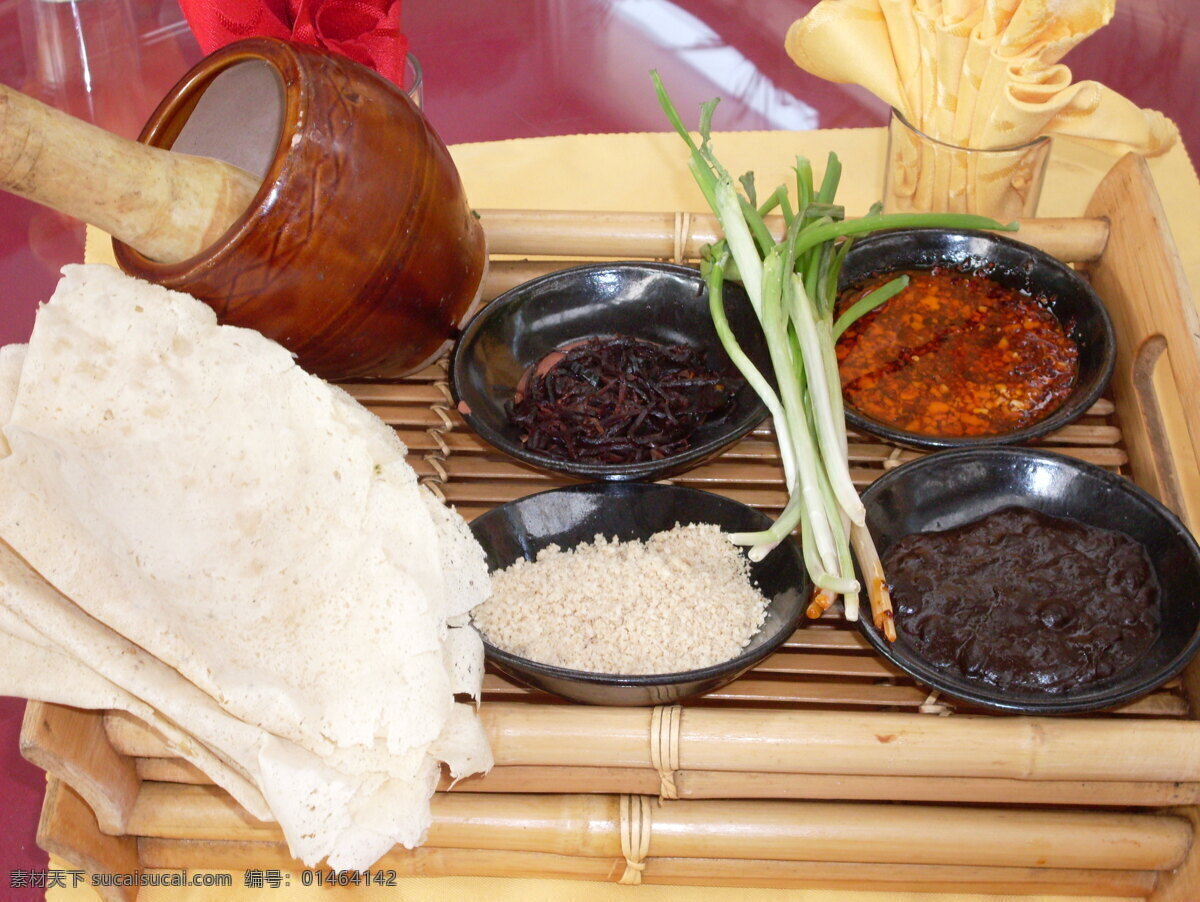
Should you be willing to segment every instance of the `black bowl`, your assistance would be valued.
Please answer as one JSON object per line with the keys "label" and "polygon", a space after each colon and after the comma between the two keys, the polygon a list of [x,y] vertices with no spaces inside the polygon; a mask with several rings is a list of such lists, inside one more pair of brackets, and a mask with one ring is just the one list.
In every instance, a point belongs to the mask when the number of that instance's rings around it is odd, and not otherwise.
{"label": "black bowl", "polygon": [[[570,268],[529,281],[497,297],[469,323],[454,350],[450,364],[452,393],[467,423],[487,442],[513,458],[542,469],[579,478],[604,481],[655,480],[681,473],[714,456],[762,422],[767,410],[752,388],[743,381],[735,396],[735,410],[719,424],[705,424],[693,434],[689,449],[657,461],[610,465],[571,462],[528,450],[521,440],[520,430],[509,421],[506,408],[526,370],[556,348],[588,337],[624,335],[666,344],[685,344],[702,351],[707,367],[735,376],[736,370],[722,348],[710,317],[707,287],[696,269],[664,263],[601,263]],[[726,283],[722,300],[731,326],[743,349],[764,375],[771,372],[766,344],[754,312],[740,286]]]}
{"label": "black bowl", "polygon": [[868,525],[883,556],[898,539],[913,533],[951,529],[979,519],[1004,507],[1023,506],[1046,514],[1125,534],[1145,546],[1161,587],[1162,630],[1146,656],[1110,677],[1059,693],[1004,689],[949,673],[929,663],[905,641],[903,621],[897,620],[898,641],[889,644],[865,617],[859,627],[877,651],[919,681],[956,698],[997,709],[1034,714],[1052,714],[1098,710],[1122,704],[1146,694],[1179,672],[1200,646],[1200,547],[1178,517],[1131,481],[1099,467],[1053,453],[1021,448],[994,447],[941,452],[907,463],[881,477],[863,493]]}
{"label": "black bowl", "polygon": [[[540,550],[553,543],[567,549],[592,540],[598,534],[625,540],[644,539],[678,524],[713,523],[729,532],[765,529],[771,522],[764,514],[723,496],[685,487],[637,483],[587,483],[534,494],[499,506],[475,519],[469,526],[485,551],[490,571],[505,568],[521,558],[533,559]],[[484,641],[486,657],[496,668],[519,682],[575,701],[600,705],[645,706],[669,703],[714,690],[736,678],[777,649],[795,629],[807,605],[811,587],[797,546],[789,537],[760,562],[750,564],[751,580],[769,600],[766,621],[741,654],[728,661],[700,669],[668,674],[636,675],[599,674],[547,665],[505,652]]]}
{"label": "black bowl", "polygon": [[1027,442],[1060,428],[1083,414],[1104,393],[1114,368],[1116,347],[1112,323],[1105,306],[1086,281],[1067,265],[1042,251],[1006,237],[981,231],[924,228],[882,231],[856,241],[846,257],[839,279],[839,291],[877,275],[905,269],[925,270],[943,266],[983,274],[1007,288],[1048,297],[1048,307],[1079,347],[1079,371],[1073,390],[1063,403],[1042,419],[1017,431],[978,437],[940,437],[906,431],[877,420],[847,406],[846,419],[852,427],[902,445],[929,450]]}

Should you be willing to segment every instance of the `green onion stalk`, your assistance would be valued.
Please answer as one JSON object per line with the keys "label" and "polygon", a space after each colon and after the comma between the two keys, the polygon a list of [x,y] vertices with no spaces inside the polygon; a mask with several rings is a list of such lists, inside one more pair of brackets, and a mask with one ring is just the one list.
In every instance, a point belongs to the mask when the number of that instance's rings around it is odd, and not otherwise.
{"label": "green onion stalk", "polygon": [[[877,204],[864,217],[849,220],[835,201],[842,165],[831,152],[819,187],[809,161],[799,156],[794,167],[796,198],[793,204],[787,185],[779,185],[760,205],[751,173],[734,180],[710,149],[711,122],[718,100],[701,105],[698,144],[682,121],[656,71],[651,73],[662,109],[690,150],[689,168],[722,229],[723,239],[705,249],[700,267],[709,288],[710,312],[723,347],[749,384],[763,400],[774,423],[789,500],[777,520],[766,531],[732,534],[733,542],[748,547],[751,560],[760,560],[799,527],[805,565],[816,588],[809,614],[817,617],[841,595],[846,618],[857,620],[861,585],[855,574],[855,559],[865,582],[876,627],[890,639],[895,638],[890,599],[879,556],[865,521],[865,511],[850,474],[842,394],[834,343],[854,321],[887,301],[907,285],[907,276],[899,276],[865,295],[835,318],[839,270],[854,238],[881,229],[923,227],[1006,230],[1016,228],[977,215],[933,213],[883,214]],[[727,278],[739,279],[762,326],[778,391],[739,346],[725,316],[722,287]],[[767,227],[766,215],[778,211],[785,225],[780,237]]]}

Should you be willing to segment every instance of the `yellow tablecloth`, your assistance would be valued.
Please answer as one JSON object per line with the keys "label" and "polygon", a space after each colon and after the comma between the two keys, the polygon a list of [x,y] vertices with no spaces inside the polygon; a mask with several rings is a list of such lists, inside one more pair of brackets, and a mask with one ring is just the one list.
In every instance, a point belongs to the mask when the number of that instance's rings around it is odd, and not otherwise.
{"label": "yellow tablecloth", "polygon": [[[675,134],[624,134],[558,137],[463,145],[451,148],[473,206],[478,209],[515,208],[529,209],[702,212],[707,209],[687,170],[685,148]],[[243,889],[241,874],[235,874],[235,888],[218,890],[147,888],[138,895],[142,902],[179,902],[308,899],[405,900],[416,902],[467,899],[521,902],[769,902],[1012,902],[1088,902],[1080,897],[944,895],[807,890],[773,890],[647,886],[633,887],[582,881],[475,878],[408,878],[396,889],[302,889],[296,880],[292,889]],[[764,194],[782,181],[792,184],[790,168],[797,154],[811,158],[819,176],[830,149],[840,156],[845,170],[839,198],[851,216],[863,214],[881,193],[885,137],[883,128],[785,133],[744,132],[716,135],[713,143],[720,159],[733,174],[754,170],[757,184]],[[1191,286],[1200,286],[1200,182],[1182,146],[1149,162]],[[1081,216],[1092,191],[1116,159],[1086,145],[1060,140],[1055,145],[1039,211],[1042,216]],[[48,902],[74,902],[95,897],[90,889],[49,890]],[[90,241],[88,260],[112,260],[107,242]]]}

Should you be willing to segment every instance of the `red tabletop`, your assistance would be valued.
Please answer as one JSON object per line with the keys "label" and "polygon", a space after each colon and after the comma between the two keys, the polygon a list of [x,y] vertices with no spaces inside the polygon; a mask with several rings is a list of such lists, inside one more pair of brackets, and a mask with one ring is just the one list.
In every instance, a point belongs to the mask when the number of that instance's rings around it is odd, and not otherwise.
{"label": "red tabletop", "polygon": [[[716,126],[721,130],[838,128],[885,125],[887,108],[860,88],[828,84],[797,69],[782,49],[786,26],[814,5],[808,0],[562,0],[504,3],[493,0],[404,0],[403,25],[424,70],[426,114],[447,143],[581,133],[667,130],[649,84],[648,69],[659,68],[682,109],[717,95],[723,98]],[[1066,57],[1077,78],[1101,80],[1140,105],[1160,109],[1179,124],[1190,154],[1200,153],[1200,96],[1194,83],[1200,68],[1200,25],[1191,14],[1196,0],[1128,0],[1118,5],[1115,20]],[[82,227],[0,191],[0,344],[26,339],[37,303],[49,296],[61,265],[82,259]],[[200,55],[173,0],[129,2],[134,38],[113,69],[117,103],[98,110],[113,131],[133,131],[167,89]],[[10,872],[47,867],[33,837],[44,786],[43,773],[20,759],[17,739],[24,702],[0,698],[0,897],[39,898],[42,890],[9,890]],[[0,82],[34,93],[38,90],[30,8],[48,5],[39,0],[0,4]]]}

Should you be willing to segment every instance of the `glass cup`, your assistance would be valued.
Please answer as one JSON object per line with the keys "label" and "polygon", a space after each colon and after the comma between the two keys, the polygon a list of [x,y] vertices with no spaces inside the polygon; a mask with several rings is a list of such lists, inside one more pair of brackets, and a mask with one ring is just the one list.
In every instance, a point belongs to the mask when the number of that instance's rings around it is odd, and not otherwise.
{"label": "glass cup", "polygon": [[129,139],[136,138],[145,117],[155,104],[146,94],[141,78],[140,44],[131,0],[18,0],[17,12],[25,62],[31,78],[21,89],[39,100]]}
{"label": "glass cup", "polygon": [[413,53],[409,52],[406,57],[402,89],[409,97],[418,109],[423,108],[423,75],[421,66],[417,58]]}
{"label": "glass cup", "polygon": [[931,137],[913,126],[899,111],[892,109],[888,129],[888,145],[884,179],[883,203],[886,212],[951,212],[983,215],[1005,222],[1015,218],[1035,215],[1044,179],[1051,143],[1050,136],[1041,136],[1025,144],[986,150],[948,144]]}

